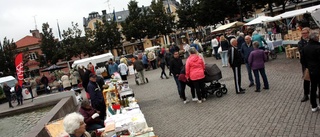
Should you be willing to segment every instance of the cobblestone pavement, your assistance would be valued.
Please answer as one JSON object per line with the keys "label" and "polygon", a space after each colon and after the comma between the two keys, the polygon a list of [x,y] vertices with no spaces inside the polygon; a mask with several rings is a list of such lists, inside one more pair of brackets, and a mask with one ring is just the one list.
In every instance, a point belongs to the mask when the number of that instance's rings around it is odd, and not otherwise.
{"label": "cobblestone pavement", "polygon": [[38,121],[50,111],[52,107],[46,107],[48,108],[44,108],[40,109],[30,112],[16,115],[8,117],[1,118],[0,121],[0,137],[19,137],[24,135],[30,131],[37,123]]}
{"label": "cobblestone pavement", "polygon": [[[254,92],[255,87],[248,88],[249,82],[246,70],[244,65],[242,65],[242,87],[246,89],[246,94],[236,94],[233,79],[233,74],[231,68],[221,68],[221,60],[217,61],[212,57],[206,58],[206,63],[216,63],[221,69],[223,76],[220,82],[227,85],[228,93],[219,99],[213,95],[208,98],[206,102],[199,104],[192,102],[185,104],[179,99],[177,89],[173,78],[167,79],[160,79],[160,69],[149,71],[145,73],[149,80],[148,84],[137,86],[134,81],[134,77],[130,75],[129,80],[131,88],[133,88],[137,99],[146,118],[149,126],[154,128],[155,133],[162,137],[221,137],[225,136],[230,137],[275,136],[291,136],[316,137],[320,136],[320,112],[311,113],[310,102],[301,103],[300,100],[303,94],[303,86],[301,67],[298,59],[286,59],[284,53],[281,53],[276,60],[273,60],[266,63],[266,71],[270,86],[270,90],[263,90],[259,93]],[[186,95],[190,99],[192,94],[187,86]]]}

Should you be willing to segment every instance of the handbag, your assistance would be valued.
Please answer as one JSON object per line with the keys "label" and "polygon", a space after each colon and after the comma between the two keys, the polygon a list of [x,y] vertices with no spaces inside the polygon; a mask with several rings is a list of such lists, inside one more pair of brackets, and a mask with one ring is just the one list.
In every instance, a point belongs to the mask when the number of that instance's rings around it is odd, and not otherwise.
{"label": "handbag", "polygon": [[187,80],[185,76],[185,74],[179,74],[178,79],[178,80],[183,82],[187,82]]}
{"label": "handbag", "polygon": [[310,76],[308,68],[306,68],[304,72],[304,74],[303,79],[307,81],[310,81]]}
{"label": "handbag", "polygon": [[218,49],[218,53],[221,53],[222,52],[222,48],[221,45]]}

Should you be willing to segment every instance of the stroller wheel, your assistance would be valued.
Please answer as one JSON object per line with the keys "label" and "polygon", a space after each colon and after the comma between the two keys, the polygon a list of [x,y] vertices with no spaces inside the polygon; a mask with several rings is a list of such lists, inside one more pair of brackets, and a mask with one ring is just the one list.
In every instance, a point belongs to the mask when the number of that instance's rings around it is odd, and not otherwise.
{"label": "stroller wheel", "polygon": [[223,94],[226,94],[228,91],[226,87],[223,87],[220,89]]}
{"label": "stroller wheel", "polygon": [[149,78],[145,78],[147,84],[149,82],[148,79]]}
{"label": "stroller wheel", "polygon": [[215,93],[218,98],[222,97],[223,93],[220,91],[218,91]]}

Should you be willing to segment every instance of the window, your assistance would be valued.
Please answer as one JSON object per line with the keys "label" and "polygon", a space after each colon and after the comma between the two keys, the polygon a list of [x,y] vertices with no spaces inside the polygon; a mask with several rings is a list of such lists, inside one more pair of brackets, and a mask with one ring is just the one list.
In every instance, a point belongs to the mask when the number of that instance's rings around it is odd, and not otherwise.
{"label": "window", "polygon": [[34,53],[29,53],[29,59],[32,60],[36,60],[37,59],[37,55],[33,52]]}

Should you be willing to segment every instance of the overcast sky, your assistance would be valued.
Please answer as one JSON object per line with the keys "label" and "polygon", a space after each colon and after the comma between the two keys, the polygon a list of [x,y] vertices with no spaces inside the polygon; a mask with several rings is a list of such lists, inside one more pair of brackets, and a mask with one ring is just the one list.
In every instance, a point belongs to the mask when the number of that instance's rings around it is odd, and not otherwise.
{"label": "overcast sky", "polygon": [[[111,13],[113,9],[116,11],[120,11],[124,9],[127,9],[127,5],[130,0],[109,0],[109,7],[107,1],[108,0],[1,0],[0,5],[0,40],[2,44],[4,37],[17,41],[27,35],[31,35],[29,31],[35,29],[35,25],[37,25],[37,29],[41,32],[43,23],[48,22],[50,26],[53,30],[54,35],[58,38],[57,20],[58,20],[61,32],[71,26],[71,22],[79,23],[79,28],[83,29],[83,17],[88,17],[88,14],[93,11],[97,11],[100,15],[102,10],[107,10],[107,13]],[[151,0],[136,0],[139,6],[143,5],[147,6],[151,4]],[[108,10],[110,6],[111,12]]]}

